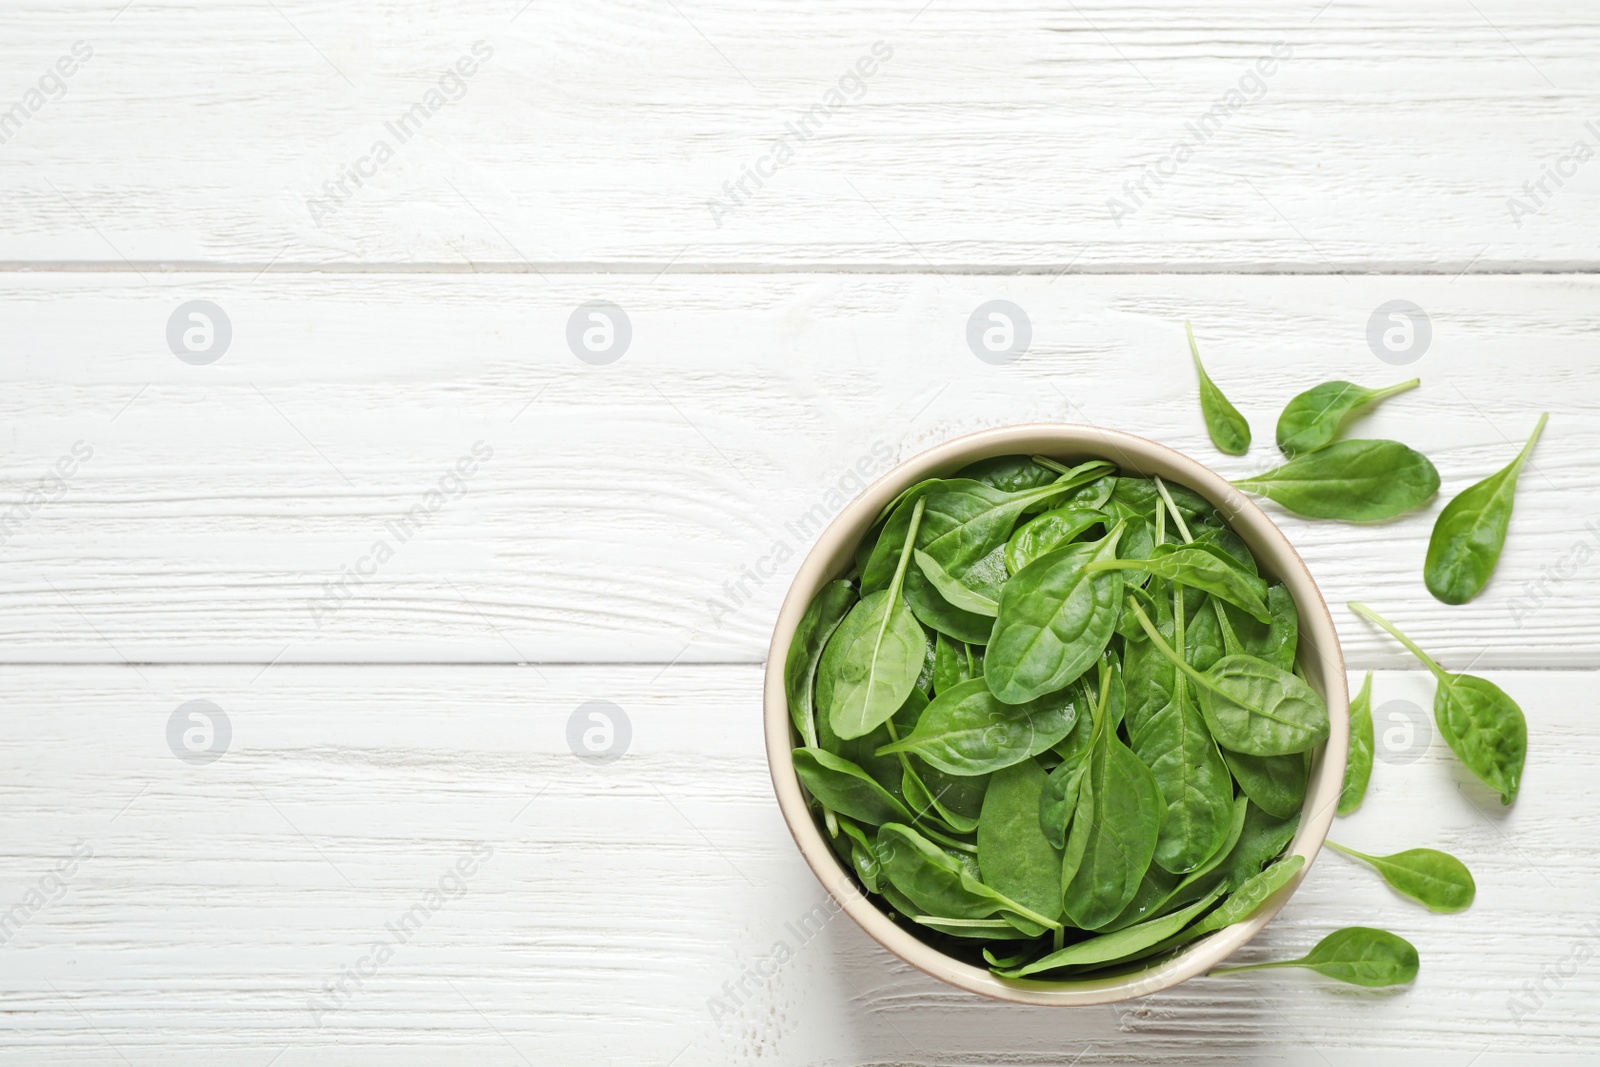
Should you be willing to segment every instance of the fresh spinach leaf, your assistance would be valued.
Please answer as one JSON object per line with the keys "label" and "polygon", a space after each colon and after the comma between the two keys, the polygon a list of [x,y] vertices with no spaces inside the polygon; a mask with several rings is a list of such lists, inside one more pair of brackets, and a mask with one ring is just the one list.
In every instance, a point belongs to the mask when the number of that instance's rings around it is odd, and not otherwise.
{"label": "fresh spinach leaf", "polygon": [[1225,560],[1233,563],[1253,577],[1260,577],[1259,566],[1249,548],[1242,538],[1230,528],[1225,526],[1206,526],[1195,531],[1192,544],[1220,554]]}
{"label": "fresh spinach leaf", "polygon": [[[1303,868],[1305,861],[1303,856],[1296,854],[1282,858],[1247,879],[1224,898],[1216,909],[1206,914],[1192,926],[1124,959],[1155,955],[1192,942],[1248,918],[1256,912]],[[1222,886],[1231,884],[1223,880]]]}
{"label": "fresh spinach leaf", "polygon": [[1439,600],[1450,605],[1464,604],[1478,595],[1487,584],[1501,555],[1510,523],[1518,478],[1543,430],[1549,416],[1542,414],[1524,448],[1508,466],[1461,492],[1443,508],[1434,525],[1425,558],[1424,575],[1427,588]]}
{"label": "fresh spinach leaf", "polygon": [[1437,684],[1434,705],[1435,723],[1448,746],[1478,779],[1501,795],[1502,804],[1510,805],[1517,793],[1526,756],[1527,732],[1525,716],[1515,701],[1495,684],[1477,676],[1447,672],[1400,631],[1363,604],[1351,602],[1350,609],[1387,631],[1409,650],[1434,674]]}
{"label": "fresh spinach leaf", "polygon": [[809,792],[824,806],[861,823],[874,826],[894,822],[910,823],[913,817],[903,804],[866,772],[854,764],[822,749],[802,748],[794,750],[793,759],[796,772]]}
{"label": "fresh spinach leaf", "polygon": [[1005,911],[1048,928],[1059,928],[1060,924],[1031,910],[981,882],[966,867],[910,826],[897,823],[888,823],[879,828],[876,845],[881,874],[919,909],[915,913],[954,919],[984,919]]}
{"label": "fresh spinach leaf", "polygon": [[1124,928],[1116,932],[1093,937],[1049,954],[1038,960],[1020,967],[996,971],[1002,978],[1021,978],[1047,971],[1071,967],[1082,967],[1122,959],[1147,948],[1178,932],[1196,916],[1214,903],[1223,890],[1219,887],[1199,901],[1171,915]]}
{"label": "fresh spinach leaf", "polygon": [[1382,857],[1368,855],[1329,840],[1325,843],[1336,851],[1370,865],[1397,891],[1437,913],[1459,912],[1469,907],[1475,896],[1475,883],[1469,870],[1460,860],[1444,852],[1427,848],[1417,848]]}
{"label": "fresh spinach leaf", "polygon": [[932,688],[933,694],[941,693],[966,679],[967,647],[964,643],[955,641],[944,634],[935,632],[935,655]]}
{"label": "fresh spinach leaf", "polygon": [[892,578],[905,541],[917,500],[942,484],[942,479],[925,479],[902,491],[875,520],[873,528],[858,547],[856,555],[857,569],[859,573],[859,593],[863,596],[887,588]]}
{"label": "fresh spinach leaf", "polygon": [[1040,928],[1033,924],[1027,929],[1020,929],[1018,924],[1005,918],[985,919],[950,919],[926,915],[910,915],[910,920],[951,937],[974,938],[989,940],[1032,940],[1038,937]]}
{"label": "fresh spinach leaf", "polygon": [[[1045,787],[1042,792],[1039,818],[1041,829],[1049,843],[1058,849],[1064,849],[1068,826],[1075,808],[1085,769],[1086,750],[1076,759],[1064,760],[1049,773]],[[1087,717],[1080,717],[1080,725],[1087,721]]]}
{"label": "fresh spinach leaf", "polygon": [[936,654],[936,647],[933,634],[927,634],[924,649],[924,658],[913,691],[922,696],[924,702],[931,697]]}
{"label": "fresh spinach leaf", "polygon": [[870,892],[879,892],[878,878],[879,866],[872,841],[861,828],[849,819],[840,817],[837,822],[843,834],[835,839],[836,851],[841,852],[841,857],[847,860],[862,883]]}
{"label": "fresh spinach leaf", "polygon": [[1245,611],[1263,624],[1269,624],[1272,618],[1264,602],[1266,586],[1263,581],[1239,567],[1236,562],[1198,546],[1157,545],[1146,560],[1105,560],[1088,565],[1089,573],[1115,570],[1136,571],[1206,592]]}
{"label": "fresh spinach leaf", "polygon": [[987,774],[1038,755],[1068,735],[1079,711],[1067,693],[1054,693],[1023,704],[1009,704],[996,699],[982,678],[973,678],[937,695],[920,716],[914,730],[907,736],[877,750],[879,756],[902,752],[913,753],[938,769],[954,775]]}
{"label": "fresh spinach leaf", "polygon": [[1028,760],[995,772],[990,779],[977,829],[978,862],[985,882],[1003,894],[1052,919],[1061,918],[1061,848],[1050,843],[1040,827],[1040,802],[1048,776],[1036,762]]}
{"label": "fresh spinach leaf", "polygon": [[1251,438],[1248,422],[1214,384],[1203,367],[1191,325],[1186,321],[1185,326],[1193,361],[1200,381],[1200,405],[1207,429],[1213,443],[1220,451],[1232,455],[1244,455],[1248,450]]}
{"label": "fresh spinach leaf", "polygon": [[1374,751],[1374,730],[1371,709],[1372,672],[1368,670],[1360,689],[1350,705],[1349,750],[1343,783],[1336,812],[1341,816],[1349,815],[1359,808],[1366,792],[1372,770]]}
{"label": "fresh spinach leaf", "polygon": [[[1049,484],[1013,493],[1002,492],[981,482],[954,478],[929,491],[924,498],[928,507],[916,539],[918,570],[909,577],[906,592],[909,603],[930,626],[938,620],[924,615],[922,603],[931,587],[947,603],[966,611],[991,615],[993,611],[977,605],[991,604],[1006,576],[1002,551],[1021,513],[1031,505],[1042,505],[1060,497],[1087,482],[1100,478],[1110,466],[1102,461],[1092,461],[1068,470]],[[998,551],[996,568],[979,568],[980,561]]]}
{"label": "fresh spinach leaf", "polygon": [[[1111,494],[1105,505],[1127,518],[1141,518],[1152,525],[1156,522],[1158,510],[1164,506],[1163,496],[1152,478],[1122,475],[1117,477]],[[1216,514],[1214,506],[1205,498],[1192,490],[1177,484],[1163,483],[1176,509],[1191,526],[1199,526],[1210,522]]]}
{"label": "fresh spinach leaf", "polygon": [[1236,843],[1218,868],[1231,886],[1237,889],[1259,874],[1267,863],[1278,858],[1291,841],[1297,829],[1300,816],[1299,810],[1286,820],[1272,816],[1252,803],[1247,805],[1244,823]]}
{"label": "fresh spinach leaf", "polygon": [[1088,530],[1107,522],[1107,514],[1097,509],[1068,507],[1050,510],[1029,520],[1016,529],[1006,544],[1004,557],[1009,573],[1014,575],[1039,557],[1071,543]]}
{"label": "fresh spinach leaf", "polygon": [[1249,918],[1302,869],[1306,859],[1297,853],[1278,860],[1238,885],[1217,910],[1208,915],[1185,934],[1190,938],[1197,938]]}
{"label": "fresh spinach leaf", "polygon": [[1165,812],[1154,855],[1155,862],[1170,873],[1186,874],[1212,856],[1228,833],[1233,815],[1233,786],[1228,769],[1199,712],[1184,691],[1153,716],[1133,736],[1132,750],[1153,773],[1164,800]]}
{"label": "fresh spinach leaf", "polygon": [[1047,485],[1055,481],[1059,473],[1027,456],[1015,455],[993,457],[973,463],[956,474],[956,478],[982,482],[1006,493],[1014,493]]}
{"label": "fresh spinach leaf", "polygon": [[1087,564],[1114,557],[1121,530],[1119,526],[1098,543],[1069,545],[1037,559],[1015,575],[1001,590],[998,613],[986,652],[985,675],[990,691],[1002,701],[1019,704],[1066,687],[1099,659],[1111,638],[1121,605],[1122,578],[1119,573],[1090,574]]}
{"label": "fresh spinach leaf", "polygon": [[914,755],[904,754],[905,758],[944,821],[959,833],[971,834],[976,825],[990,777],[986,775],[950,775]]}
{"label": "fresh spinach leaf", "polygon": [[1134,897],[1153,858],[1166,806],[1154,775],[1122,741],[1111,726],[1108,706],[1111,677],[1103,671],[1100,698],[1095,709],[1095,730],[1068,835],[1062,869],[1064,912],[1076,926],[1090,931],[1113,921]]}
{"label": "fresh spinach leaf", "polygon": [[1203,672],[1207,671],[1226,655],[1225,640],[1219,614],[1214,609],[1215,602],[1203,595],[1193,612],[1187,613],[1188,619],[1185,629],[1183,646],[1188,664],[1196,670]]}
{"label": "fresh spinach leaf", "polygon": [[1356,522],[1379,522],[1422,507],[1436,494],[1440,484],[1437,470],[1424,455],[1398,442],[1381,440],[1348,440],[1335,443],[1317,451],[1301,455],[1266,473],[1234,481],[1236,487],[1271,499],[1299,516]]}
{"label": "fresh spinach leaf", "polygon": [[1309,750],[1327,739],[1329,728],[1327,709],[1320,697],[1301,679],[1251,655],[1223,656],[1203,674],[1187,664],[1169,647],[1136,604],[1134,609],[1152,642],[1196,685],[1200,707],[1212,736],[1225,748],[1252,755],[1269,756]]}
{"label": "fresh spinach leaf", "polygon": [[1334,932],[1323,939],[1304,957],[1293,960],[1271,962],[1211,970],[1210,975],[1221,975],[1284,967],[1303,967],[1346,983],[1368,987],[1380,987],[1408,984],[1415,979],[1419,968],[1419,960],[1415,947],[1399,936],[1382,930],[1364,927],[1348,927]]}
{"label": "fresh spinach leaf", "polygon": [[1420,379],[1413,379],[1390,387],[1374,389],[1362,387],[1346,381],[1330,381],[1322,383],[1294,397],[1280,415],[1275,431],[1278,448],[1288,457],[1315,451],[1332,443],[1347,420],[1361,410],[1389,397],[1410,390],[1420,384]]}
{"label": "fresh spinach leaf", "polygon": [[925,501],[917,499],[898,566],[888,589],[870,594],[855,605],[839,625],[823,652],[817,686],[817,699],[838,737],[848,739],[866,734],[900,709],[918,680],[926,654],[926,636],[899,595]]}
{"label": "fresh spinach leaf", "polygon": [[1283,670],[1292,670],[1295,664],[1298,642],[1298,611],[1292,595],[1283,584],[1276,584],[1268,587],[1264,601],[1273,620],[1265,626],[1234,608],[1223,604],[1223,609],[1243,651],[1272,663]]}
{"label": "fresh spinach leaf", "polygon": [[814,695],[816,671],[825,645],[857,599],[849,582],[835,581],[827,584],[812,600],[798,624],[786,658],[784,676],[787,702],[796,730],[808,747],[818,746]]}
{"label": "fresh spinach leaf", "polygon": [[923,575],[948,604],[965,611],[993,618],[997,613],[999,605],[984,592],[967,585],[957,578],[947,573],[935,558],[920,548],[914,551],[914,557]]}
{"label": "fresh spinach leaf", "polygon": [[1287,818],[1301,810],[1306,790],[1309,770],[1304,753],[1275,756],[1256,756],[1224,750],[1223,755],[1229,770],[1245,795],[1260,808],[1277,818]]}
{"label": "fresh spinach leaf", "polygon": [[[1127,613],[1133,621],[1135,635],[1125,638],[1123,656],[1123,675],[1127,700],[1126,713],[1127,727],[1130,737],[1138,734],[1148,720],[1172,701],[1174,695],[1176,667],[1145,635],[1130,609]],[[1173,618],[1169,614],[1158,622],[1158,628],[1167,639],[1176,641]],[[1136,598],[1129,595],[1127,603],[1136,603]],[[1156,604],[1164,606],[1164,600],[1157,600]]]}
{"label": "fresh spinach leaf", "polygon": [[[982,645],[989,640],[995,618],[952,605],[929,581],[919,567],[914,567],[907,572],[906,581],[908,592],[907,600],[917,621],[938,633],[942,633],[962,643]],[[915,602],[910,600],[909,588],[915,584],[917,590]]]}

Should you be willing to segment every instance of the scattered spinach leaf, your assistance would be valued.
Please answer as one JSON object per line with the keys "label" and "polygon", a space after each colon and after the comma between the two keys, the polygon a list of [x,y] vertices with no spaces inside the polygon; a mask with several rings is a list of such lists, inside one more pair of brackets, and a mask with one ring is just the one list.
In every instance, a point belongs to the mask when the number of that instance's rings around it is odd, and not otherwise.
{"label": "scattered spinach leaf", "polygon": [[1208,433],[1213,443],[1220,451],[1232,455],[1244,455],[1248,450],[1251,438],[1248,422],[1215,385],[1207,374],[1201,361],[1191,325],[1186,321],[1185,325],[1187,337],[1200,385],[1200,405]]}
{"label": "scattered spinach leaf", "polygon": [[1351,602],[1350,609],[1384,629],[1413,653],[1433,674],[1437,682],[1434,704],[1435,721],[1442,737],[1460,760],[1486,785],[1500,794],[1503,805],[1509,805],[1516,797],[1526,756],[1527,732],[1525,717],[1516,702],[1495,684],[1477,676],[1447,672],[1400,631],[1363,604]]}
{"label": "scattered spinach leaf", "polygon": [[1369,987],[1380,987],[1408,984],[1415,979],[1420,966],[1415,947],[1399,936],[1382,930],[1364,927],[1348,927],[1329,934],[1304,957],[1293,960],[1271,962],[1211,970],[1212,976],[1283,967],[1303,967],[1346,983]]}
{"label": "scattered spinach leaf", "polygon": [[1421,384],[1419,378],[1388,387],[1375,389],[1362,387],[1346,381],[1330,381],[1322,383],[1294,397],[1280,415],[1276,430],[1277,445],[1287,458],[1314,451],[1333,443],[1347,420],[1361,410],[1389,397],[1409,390]]}
{"label": "scattered spinach leaf", "polygon": [[1367,671],[1360,689],[1350,705],[1349,751],[1343,783],[1336,812],[1341,816],[1349,815],[1359,808],[1364,797],[1371,776],[1374,751],[1374,731],[1371,708],[1372,671]]}
{"label": "scattered spinach leaf", "polygon": [[1411,511],[1427,503],[1439,490],[1439,473],[1424,455],[1398,442],[1381,440],[1348,440],[1335,443],[1317,451],[1300,455],[1273,470],[1232,483],[1240,489],[1270,498],[1293,513],[1306,517],[1359,522],[1379,522]]}
{"label": "scattered spinach leaf", "polygon": [[1382,857],[1368,855],[1329,840],[1325,843],[1336,851],[1366,863],[1373,867],[1391,887],[1437,913],[1459,912],[1469,907],[1475,896],[1475,883],[1469,870],[1460,860],[1444,852],[1427,848],[1417,848]]}
{"label": "scattered spinach leaf", "polygon": [[1548,416],[1542,414],[1525,446],[1508,466],[1462,491],[1443,508],[1434,525],[1425,558],[1424,575],[1427,588],[1439,600],[1450,605],[1464,604],[1478,595],[1487,584],[1495,568],[1506,539],[1519,476],[1545,426]]}

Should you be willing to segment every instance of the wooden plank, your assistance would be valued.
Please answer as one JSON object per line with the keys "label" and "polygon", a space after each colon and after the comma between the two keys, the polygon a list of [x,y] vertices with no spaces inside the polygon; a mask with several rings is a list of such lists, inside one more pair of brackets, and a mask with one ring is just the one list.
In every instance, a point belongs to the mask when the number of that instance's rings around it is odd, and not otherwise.
{"label": "wooden plank", "polygon": [[120,0],[76,0],[47,7],[11,4],[0,16],[0,113],[23,108],[0,132],[0,261],[160,266],[173,264],[412,265],[468,270],[575,264],[610,268],[819,266],[829,268],[1248,271],[1593,269],[1589,224],[1600,204],[1591,158],[1600,142],[1600,22],[1561,0],[1462,4],[1240,0],[1224,5],[1181,2],[977,5],[898,0],[831,9],[707,0],[663,6],[629,0],[528,4],[475,0],[438,11],[391,0],[356,7],[226,0],[195,10]]}
{"label": "wooden plank", "polygon": [[[1155,437],[1235,477],[1272,466],[1275,413],[1291,395],[1329,377],[1377,384],[1420,374],[1425,384],[1359,422],[1356,434],[1400,437],[1434,457],[1450,495],[1509,461],[1542,410],[1552,419],[1520,491],[1513,533],[1491,589],[1465,608],[1434,603],[1419,579],[1427,537],[1441,502],[1392,524],[1369,527],[1281,518],[1333,605],[1366,598],[1452,666],[1591,666],[1600,664],[1588,605],[1600,595],[1595,506],[1597,283],[1586,277],[1349,278],[1237,277],[1038,278],[737,276],[512,278],[203,276],[151,281],[100,275],[10,275],[0,286],[7,327],[0,412],[9,430],[3,464],[6,568],[0,574],[0,659],[153,661],[760,661],[778,603],[820,523],[894,459],[977,428],[1032,421],[1090,421]],[[1205,440],[1181,321],[1192,316],[1212,373],[1253,421],[1258,445],[1245,459],[1220,456]],[[1365,338],[1373,308],[1400,294],[1426,307],[1435,340],[1419,361],[1401,368],[1376,359]],[[1002,367],[978,360],[964,340],[970,311],[994,297],[1015,301],[1033,321],[1033,348]],[[567,349],[566,326],[578,304],[603,297],[626,309],[634,339],[617,363],[590,366]],[[208,366],[185,364],[167,349],[165,326],[181,303],[211,299],[232,322],[231,348]],[[1338,620],[1352,667],[1408,663],[1398,646],[1340,610]],[[60,461],[73,470],[60,489],[50,473]]]}
{"label": "wooden plank", "polygon": [[[1383,925],[1415,941],[1426,962],[1416,987],[1396,995],[1360,993],[1294,971],[1204,980],[1121,1007],[1066,1012],[1003,1006],[953,991],[894,962],[843,918],[801,943],[791,931],[824,898],[790,841],[771,796],[759,733],[759,669],[753,666],[597,667],[279,667],[3,667],[0,692],[11,711],[0,724],[0,913],[41,886],[53,900],[24,914],[0,953],[1,1045],[28,1062],[270,1062],[402,1062],[667,1063],[1023,1063],[1105,1063],[1370,1062],[1358,1053],[1384,1052],[1426,1064],[1572,1061],[1599,1042],[1600,965],[1573,961],[1574,947],[1600,942],[1593,838],[1600,825],[1594,672],[1490,672],[1528,711],[1532,736],[1524,791],[1509,811],[1469,780],[1436,739],[1408,764],[1378,762],[1363,810],[1335,827],[1340,840],[1375,852],[1427,844],[1459,854],[1475,873],[1479,898],[1468,914],[1436,917],[1398,898],[1356,864],[1325,854],[1286,911],[1240,958],[1285,957],[1342,924]],[[613,701],[631,721],[631,741],[618,761],[597,767],[575,757],[566,738],[570,716],[587,700]],[[181,762],[168,747],[168,719],[182,702],[212,700],[232,724],[228,751],[209,765]],[[446,898],[359,986],[326,992],[443,880]],[[1432,683],[1417,671],[1380,673],[1376,699],[1427,706]],[[763,981],[747,977],[785,938],[795,958]],[[1520,1012],[1512,999],[1544,975],[1539,1004]],[[68,874],[49,880],[75,848],[93,850]],[[478,857],[461,886],[446,876],[462,857]]]}

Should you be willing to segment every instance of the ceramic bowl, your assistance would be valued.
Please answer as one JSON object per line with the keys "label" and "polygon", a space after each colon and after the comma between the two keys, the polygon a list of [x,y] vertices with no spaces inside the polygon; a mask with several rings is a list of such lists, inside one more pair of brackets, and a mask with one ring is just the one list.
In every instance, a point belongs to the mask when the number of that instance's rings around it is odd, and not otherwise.
{"label": "ceramic bowl", "polygon": [[[1206,972],[1237,951],[1266,925],[1300,884],[1326,835],[1334,815],[1346,759],[1349,712],[1345,670],[1335,628],[1325,602],[1299,555],[1271,519],[1220,475],[1190,457],[1155,442],[1126,433],[1084,425],[1032,424],[982,431],[936,446],[896,466],[838,513],[802,563],[778,615],[768,656],[764,685],[764,726],[770,770],[779,806],[803,858],[840,908],[885,949],[927,974],[959,988],[1001,1000],[1037,1005],[1095,1005],[1125,1000],[1159,991]],[[799,743],[786,706],[783,671],[793,634],[805,609],[821,586],[850,569],[856,545],[884,506],[903,489],[926,477],[948,476],[978,460],[1009,454],[1039,454],[1070,464],[1096,458],[1110,460],[1127,472],[1177,482],[1211,501],[1251,549],[1264,576],[1284,582],[1300,613],[1299,663],[1309,684],[1326,698],[1331,738],[1315,752],[1303,812],[1289,851],[1305,856],[1307,865],[1250,918],[1209,935],[1178,954],[1130,975],[1053,981],[1005,980],[984,968],[943,953],[892,921],[864,891],[835,855],[809,808],[790,755]]]}

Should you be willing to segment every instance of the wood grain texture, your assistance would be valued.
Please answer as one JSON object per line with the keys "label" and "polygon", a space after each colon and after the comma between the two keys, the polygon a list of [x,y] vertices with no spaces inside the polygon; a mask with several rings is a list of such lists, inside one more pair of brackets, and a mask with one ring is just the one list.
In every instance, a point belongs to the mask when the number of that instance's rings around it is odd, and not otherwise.
{"label": "wood grain texture", "polygon": [[[23,103],[79,40],[93,53],[71,77],[47,85],[0,146],[0,262],[140,265],[412,265],[468,270],[573,264],[623,269],[821,267],[1269,271],[1587,269],[1597,262],[1590,224],[1599,208],[1600,22],[1563,0],[1273,3],[1269,0],[978,4],[893,0],[819,11],[810,4],[477,1],[449,5],[391,0],[355,5],[227,0],[199,8],[118,0],[10,3],[0,15],[0,112]],[[469,77],[440,84],[463,56],[476,65]]]}
{"label": "wood grain texture", "polygon": [[[1340,608],[1347,599],[1367,599],[1452,667],[1600,666],[1589,605],[1600,595],[1600,515],[1595,508],[1597,283],[1590,277],[1395,278],[780,276],[473,278],[400,276],[111,278],[101,275],[12,275],[0,282],[10,340],[1,358],[4,502],[6,568],[0,572],[0,657],[12,661],[760,661],[778,603],[820,524],[893,460],[976,428],[1033,421],[1088,421],[1151,436],[1237,477],[1273,466],[1275,414],[1292,395],[1327,377],[1378,385],[1418,374],[1425,383],[1354,425],[1354,435],[1403,438],[1438,463],[1445,494],[1426,511],[1371,527],[1295,519],[1269,504],[1333,604],[1351,666],[1405,666],[1400,647]],[[1552,419],[1521,485],[1509,545],[1487,592],[1466,608],[1434,603],[1420,580],[1426,540],[1442,500],[1510,461],[1542,410]],[[1192,317],[1212,375],[1254,423],[1257,445],[1247,458],[1221,457],[1205,439],[1181,322]],[[1372,309],[1400,294],[1424,306],[1433,321],[1433,346],[1409,367],[1380,363],[1366,343]],[[997,296],[1017,303],[1033,321],[1033,348],[1007,367],[980,362],[964,340],[970,310]],[[209,367],[184,364],[166,348],[165,322],[182,301],[213,299],[233,322],[232,347]],[[634,341],[617,363],[591,367],[567,350],[566,322],[579,303],[603,297],[627,309]],[[78,441],[94,451],[59,488],[47,473]],[[448,498],[412,532],[395,525],[443,484]],[[454,472],[475,447],[492,451],[462,480]]]}
{"label": "wood grain texture", "polygon": [[[1013,1064],[1592,1064],[1600,1047],[1596,679],[1600,564],[1595,216],[1600,203],[1600,19],[1561,0],[1188,2],[741,4],[726,0],[421,2],[23,0],[0,11],[0,698],[0,1062],[86,1064]],[[1367,803],[1336,838],[1372,852],[1440,846],[1471,864],[1479,899],[1466,915],[1430,916],[1331,853],[1242,960],[1288,956],[1352,922],[1396,929],[1423,952],[1418,984],[1396,995],[1350,990],[1295,971],[1200,980],[1127,1006],[1066,1012],[981,1002],[896,963],[845,919],[795,937],[824,901],[773,804],[759,734],[760,666],[777,606],[819,523],[895,461],[969,430],[1028,421],[1086,421],[1147,434],[1237,477],[1272,466],[1272,422],[1289,396],[1327,377],[1380,385],[1416,374],[1424,385],[1357,424],[1356,434],[1402,438],[1437,461],[1444,491],[1427,511],[1375,528],[1279,518],[1333,605],[1350,667],[1376,667],[1380,759]],[[1531,749],[1521,797],[1505,811],[1466,775],[1426,727],[1432,684],[1394,644],[1336,606],[1367,599],[1451,667],[1486,672],[1528,711]],[[1419,574],[1430,523],[1446,498],[1508,461],[1542,410],[1552,422],[1523,480],[1506,554],[1487,593],[1466,608],[1435,604]],[[1219,456],[1206,441],[1181,331],[1192,318],[1211,374],[1251,420],[1258,445],[1243,460]],[[968,315],[992,298],[1019,304],[1033,325],[1026,357],[994,367],[967,348]],[[565,340],[575,309],[601,299],[626,309],[633,343],[615,364],[582,363]],[[1406,367],[1381,362],[1367,341],[1375,308],[1402,298],[1426,309],[1433,344]],[[233,340],[217,363],[191,366],[169,350],[169,319],[196,298],[223,308]],[[233,735],[219,762],[189,765],[168,746],[176,708],[199,698],[223,707]],[[632,738],[618,763],[585,764],[567,740],[576,709],[594,699],[624,708]],[[426,914],[372,973],[343,979],[397,923]],[[794,960],[756,976],[783,938]]]}
{"label": "wood grain texture", "polygon": [[[773,802],[760,740],[759,667],[278,667],[4,667],[0,693],[11,712],[0,723],[0,912],[21,903],[81,841],[93,852],[0,948],[0,1045],[15,1062],[90,1063],[334,1062],[648,1063],[981,1064],[1120,1063],[1353,1062],[1376,1053],[1424,1064],[1578,1062],[1599,1044],[1600,962],[1572,963],[1573,945],[1600,945],[1593,837],[1600,825],[1593,671],[1489,672],[1528,709],[1532,737],[1524,791],[1505,811],[1436,743],[1408,765],[1379,762],[1363,810],[1335,825],[1337,840],[1375,852],[1429,844],[1460,855],[1477,876],[1478,900],[1465,915],[1433,916],[1391,894],[1370,872],[1325,853],[1294,900],[1241,959],[1281,958],[1352,922],[1390,927],[1417,943],[1425,964],[1414,988],[1394,994],[1353,991],[1296,971],[1203,980],[1127,1005],[1074,1011],[997,1005],[947,988],[895,962],[842,917],[802,943],[793,933],[824,897],[791,843]],[[308,1007],[480,842],[491,854],[380,967],[319,1020]],[[170,713],[188,699],[214,700],[232,722],[232,745],[219,761],[198,767],[174,759],[165,734]],[[631,743],[619,761],[598,768],[574,758],[566,737],[573,709],[591,699],[614,701],[631,721]],[[1379,673],[1375,698],[1427,704],[1432,685],[1420,671]],[[783,938],[795,957],[762,981],[747,977]],[[1545,974],[1537,1008],[1513,1018],[1512,996]]]}

